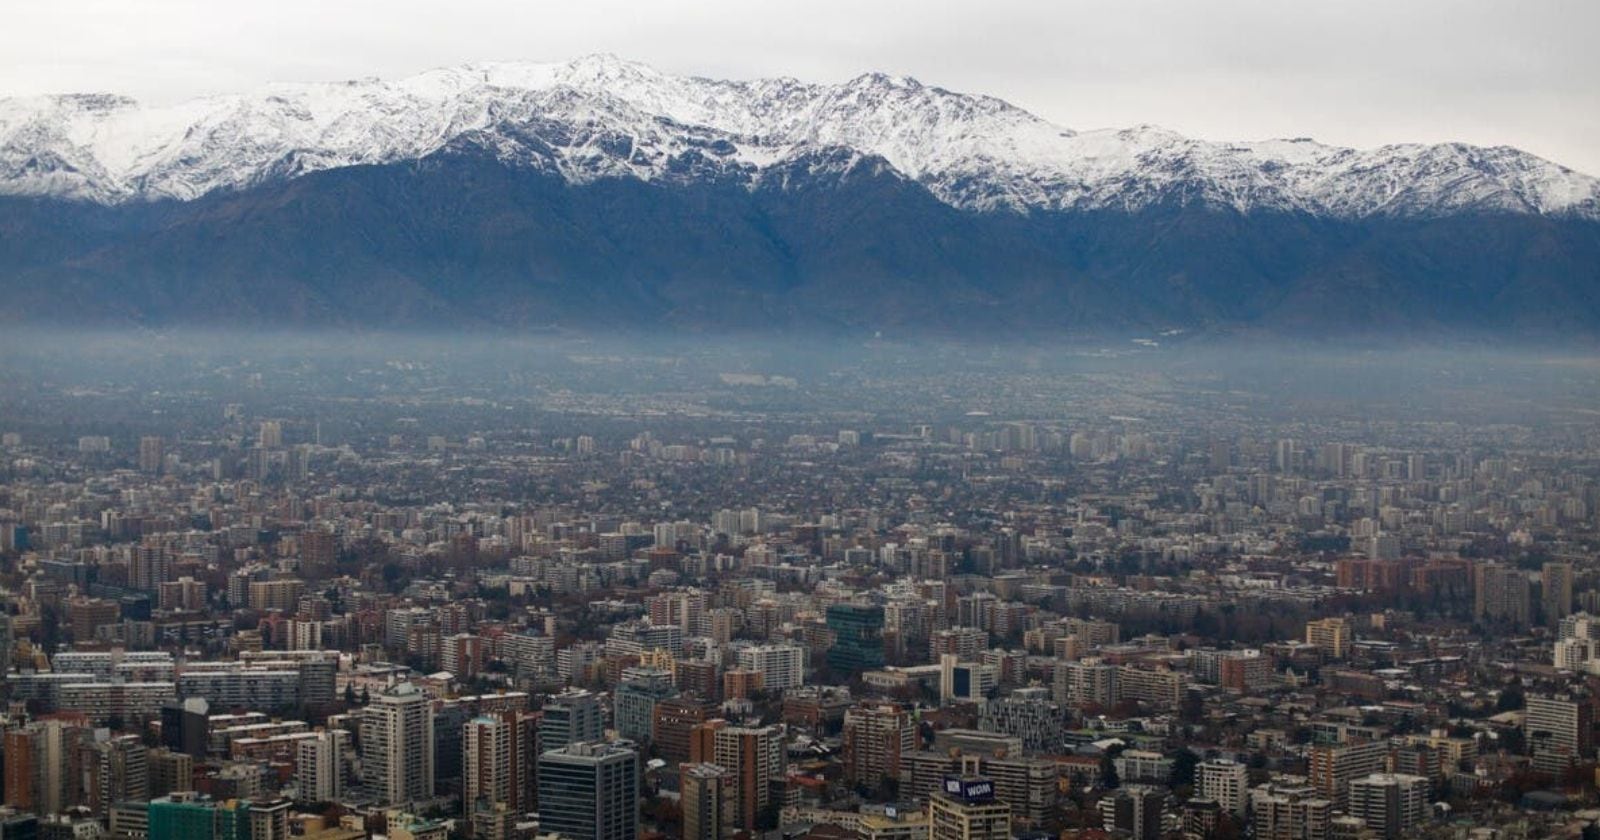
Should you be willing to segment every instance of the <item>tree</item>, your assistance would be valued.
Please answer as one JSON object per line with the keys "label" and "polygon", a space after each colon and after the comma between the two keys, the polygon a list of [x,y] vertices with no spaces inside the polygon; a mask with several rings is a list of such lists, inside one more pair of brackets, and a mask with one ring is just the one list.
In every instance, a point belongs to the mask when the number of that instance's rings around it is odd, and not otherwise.
{"label": "tree", "polygon": [[1180,719],[1187,723],[1198,723],[1205,717],[1205,708],[1203,699],[1199,693],[1194,691],[1186,691],[1180,703]]}
{"label": "tree", "polygon": [[1503,712],[1523,709],[1525,705],[1525,695],[1520,681],[1514,681],[1504,688],[1497,699],[1496,706],[1497,712]]}
{"label": "tree", "polygon": [[387,562],[382,565],[381,572],[384,583],[390,592],[396,593],[405,588],[405,569],[397,563]]}
{"label": "tree", "polygon": [[1115,767],[1114,755],[1110,749],[1101,754],[1100,766],[1101,786],[1109,790],[1120,787],[1120,779]]}
{"label": "tree", "polygon": [[59,647],[61,640],[61,617],[59,607],[51,603],[46,603],[40,610],[40,624],[41,644],[46,654],[53,654]]}
{"label": "tree", "polygon": [[1193,785],[1195,782],[1197,766],[1200,762],[1200,756],[1186,747],[1179,750],[1173,757],[1172,769],[1169,778],[1169,786],[1176,787],[1180,785]]}

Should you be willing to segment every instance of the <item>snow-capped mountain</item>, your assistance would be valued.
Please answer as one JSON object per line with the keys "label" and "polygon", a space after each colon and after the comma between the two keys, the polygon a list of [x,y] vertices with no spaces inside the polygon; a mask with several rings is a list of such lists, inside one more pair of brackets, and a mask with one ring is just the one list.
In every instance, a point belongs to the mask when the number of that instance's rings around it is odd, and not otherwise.
{"label": "snow-capped mountain", "polygon": [[1340,219],[1437,216],[1472,211],[1587,219],[1600,218],[1600,181],[1512,148],[1447,145],[1396,145],[1364,150],[1331,147],[1304,139],[1225,143],[1195,140],[1153,127],[1077,132],[1050,123],[995,98],[954,93],[907,78],[872,73],[835,86],[788,80],[725,81],[674,76],[606,55],[559,64],[489,63],[434,70],[405,79],[274,85],[251,93],[210,97],[166,107],[148,107],[112,94],[0,99],[0,195],[49,197],[113,205],[164,199],[184,201],[348,166],[413,161],[441,151],[474,148],[512,165],[556,172],[574,185],[621,177],[657,182],[730,181],[753,187],[791,176],[797,163],[878,158],[952,207],[980,211],[1136,210],[1167,204],[1297,212]]}
{"label": "snow-capped mountain", "polygon": [[784,79],[721,81],[667,75],[604,55],[561,64],[498,63],[439,69],[401,80],[287,85],[156,108],[107,94],[0,100],[0,331],[14,323],[619,329],[784,330],[989,336],[1230,331],[1343,334],[1440,332],[1525,336],[1600,336],[1600,182],[1514,149],[1411,145],[1352,151],[1298,139],[1215,144],[1148,127],[1076,133],[993,98],[964,95],[877,73],[829,86]]}

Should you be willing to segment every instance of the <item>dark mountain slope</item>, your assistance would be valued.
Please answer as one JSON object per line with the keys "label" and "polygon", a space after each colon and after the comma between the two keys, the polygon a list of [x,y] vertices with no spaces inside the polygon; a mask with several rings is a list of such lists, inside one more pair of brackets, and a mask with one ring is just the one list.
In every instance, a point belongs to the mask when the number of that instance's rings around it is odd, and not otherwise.
{"label": "dark mountain slope", "polygon": [[668,182],[617,178],[576,184],[536,167],[507,166],[467,144],[406,164],[337,168],[275,184],[183,202],[96,204],[24,198],[0,198],[0,287],[5,321],[86,324],[540,328],[723,330],[885,330],[953,335],[998,329],[1013,333],[1140,333],[1169,328],[1318,334],[1400,330],[1594,335],[1600,328],[1600,223],[1511,214],[1344,220],[1302,214],[1157,204],[1134,211],[982,212],[954,208],[876,158],[828,148],[769,173],[754,187],[717,177]]}

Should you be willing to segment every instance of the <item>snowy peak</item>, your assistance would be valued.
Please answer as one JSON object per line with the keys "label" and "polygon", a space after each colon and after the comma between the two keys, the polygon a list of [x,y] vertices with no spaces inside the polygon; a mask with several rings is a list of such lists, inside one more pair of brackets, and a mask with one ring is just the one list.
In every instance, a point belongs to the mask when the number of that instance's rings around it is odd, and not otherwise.
{"label": "snowy peak", "polygon": [[167,199],[187,200],[345,166],[405,162],[441,152],[491,153],[511,164],[545,169],[575,182],[618,177],[658,180],[733,179],[753,187],[776,173],[793,179],[792,161],[812,161],[820,150],[848,150],[857,157],[881,160],[952,206],[978,211],[1132,210],[1163,203],[1299,212],[1345,218],[1379,215],[1423,216],[1483,212],[1600,218],[1600,181],[1514,149],[1447,145],[1397,145],[1365,150],[1330,147],[1304,139],[1227,143],[1194,140],[1153,126],[1075,133],[994,98],[955,93],[902,76],[868,73],[834,86],[783,78],[735,81],[676,76],[610,55],[593,55],[558,64],[493,62],[441,68],[402,79],[271,85],[249,94],[214,96],[166,107],[144,107],[123,96],[92,94],[0,99],[0,193],[113,203]]}

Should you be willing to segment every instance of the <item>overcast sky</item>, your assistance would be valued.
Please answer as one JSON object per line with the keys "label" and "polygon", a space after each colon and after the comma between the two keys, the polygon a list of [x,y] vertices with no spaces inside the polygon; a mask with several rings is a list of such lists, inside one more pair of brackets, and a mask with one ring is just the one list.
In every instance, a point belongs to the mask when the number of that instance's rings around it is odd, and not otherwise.
{"label": "overcast sky", "polygon": [[1452,140],[1517,146],[1593,174],[1600,174],[1600,0],[1169,0],[1038,0],[1034,2],[707,0],[496,2],[485,0],[274,0],[267,2],[160,0],[6,0],[0,23],[0,95],[112,90],[157,103],[266,83],[397,75],[473,60],[561,60],[593,52],[610,52],[673,72],[732,78],[786,74],[814,81],[839,81],[872,69],[907,74],[948,89],[994,94],[1066,126],[1080,129],[1152,123],[1210,140],[1306,136],[1346,145]]}

